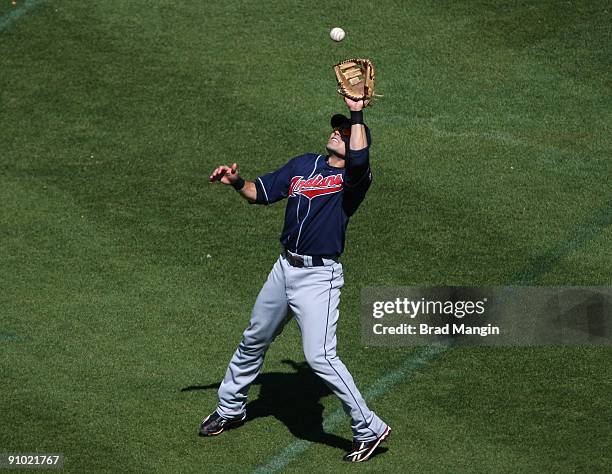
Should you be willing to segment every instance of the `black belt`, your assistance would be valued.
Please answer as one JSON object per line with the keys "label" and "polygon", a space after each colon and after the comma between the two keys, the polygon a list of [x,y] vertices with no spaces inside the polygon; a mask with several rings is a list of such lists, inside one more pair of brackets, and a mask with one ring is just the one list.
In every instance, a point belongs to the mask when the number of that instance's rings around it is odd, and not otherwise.
{"label": "black belt", "polygon": [[[282,253],[283,255],[291,266],[301,268],[305,266],[304,258],[298,255],[294,255],[285,249]],[[321,266],[325,266],[324,259],[329,259],[338,262],[338,258],[335,256],[324,256],[326,257],[318,256],[311,256],[312,266],[318,267]]]}

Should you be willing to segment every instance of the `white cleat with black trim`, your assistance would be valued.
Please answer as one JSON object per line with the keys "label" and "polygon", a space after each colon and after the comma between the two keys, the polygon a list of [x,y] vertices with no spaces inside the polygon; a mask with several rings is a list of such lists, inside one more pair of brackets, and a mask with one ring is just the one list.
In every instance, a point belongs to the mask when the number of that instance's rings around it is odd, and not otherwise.
{"label": "white cleat with black trim", "polygon": [[201,422],[199,432],[199,436],[216,436],[225,430],[242,424],[246,418],[246,412],[239,418],[229,420],[222,417],[215,411]]}
{"label": "white cleat with black trim", "polygon": [[353,462],[363,462],[368,460],[380,444],[387,439],[390,433],[391,429],[387,426],[382,435],[374,440],[367,442],[362,442],[354,441],[351,450],[343,458],[344,461]]}

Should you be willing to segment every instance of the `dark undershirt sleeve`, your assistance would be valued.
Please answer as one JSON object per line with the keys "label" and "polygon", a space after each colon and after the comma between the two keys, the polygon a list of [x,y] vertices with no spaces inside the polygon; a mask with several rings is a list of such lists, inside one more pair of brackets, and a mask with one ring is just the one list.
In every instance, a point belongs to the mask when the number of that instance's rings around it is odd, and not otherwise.
{"label": "dark undershirt sleeve", "polygon": [[349,156],[346,167],[347,183],[348,187],[352,187],[357,185],[368,171],[370,166],[369,161],[369,148],[367,147],[359,151],[349,150]]}
{"label": "dark undershirt sleeve", "polygon": [[370,169],[369,156],[369,147],[358,151],[350,150],[348,160],[346,166],[346,181],[344,189],[343,202],[343,209],[349,217],[355,212],[365,197],[372,181],[372,174]]}

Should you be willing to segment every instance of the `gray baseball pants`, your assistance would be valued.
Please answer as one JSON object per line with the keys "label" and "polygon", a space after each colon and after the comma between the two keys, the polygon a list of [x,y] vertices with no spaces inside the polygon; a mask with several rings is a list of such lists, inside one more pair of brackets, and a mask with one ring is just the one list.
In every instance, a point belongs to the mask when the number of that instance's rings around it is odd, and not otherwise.
{"label": "gray baseball pants", "polygon": [[[325,258],[325,266],[292,267],[283,255],[276,262],[258,296],[252,311],[250,322],[237,349],[232,358],[218,392],[219,402],[217,410],[222,417],[230,419],[241,416],[245,411],[248,389],[259,373],[263,364],[265,354],[270,344],[286,323],[289,308],[295,317],[301,333],[305,358],[311,368],[341,400],[345,412],[350,416],[354,439],[361,442],[371,441],[382,435],[387,425],[368,408],[351,375],[336,353],[336,329],[339,313],[340,290],[344,284],[342,264]],[[308,257],[304,257],[306,265],[310,262]]]}

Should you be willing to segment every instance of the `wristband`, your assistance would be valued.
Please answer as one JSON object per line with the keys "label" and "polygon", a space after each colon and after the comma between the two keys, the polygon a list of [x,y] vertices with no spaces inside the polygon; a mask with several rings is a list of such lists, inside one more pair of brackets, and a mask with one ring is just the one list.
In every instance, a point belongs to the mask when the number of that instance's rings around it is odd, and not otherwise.
{"label": "wristband", "polygon": [[363,117],[363,111],[351,111],[350,114],[351,115],[350,119],[351,125],[358,124],[364,124]]}
{"label": "wristband", "polygon": [[237,182],[232,183],[232,187],[233,186],[235,190],[240,191],[245,185],[245,180],[241,177],[237,177],[239,178],[235,181]]}

